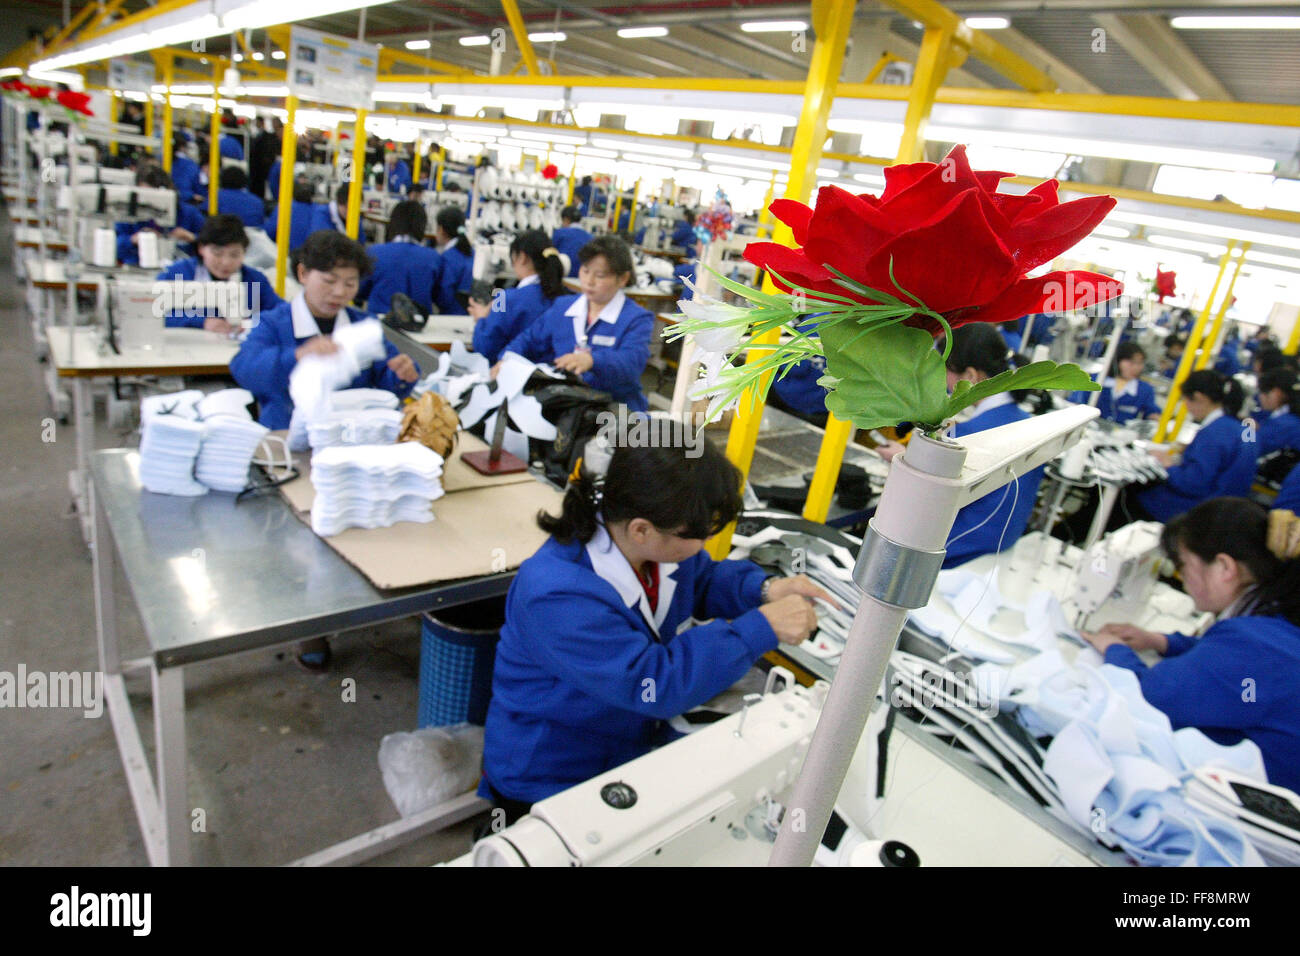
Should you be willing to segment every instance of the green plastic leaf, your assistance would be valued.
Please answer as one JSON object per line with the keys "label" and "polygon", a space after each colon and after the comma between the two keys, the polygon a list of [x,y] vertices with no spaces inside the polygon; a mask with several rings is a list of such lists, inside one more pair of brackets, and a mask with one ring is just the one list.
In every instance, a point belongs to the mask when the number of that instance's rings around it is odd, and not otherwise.
{"label": "green plastic leaf", "polygon": [[1049,361],[1043,361],[1005,372],[976,384],[961,382],[944,404],[942,411],[936,424],[952,417],[967,407],[993,395],[1008,391],[1023,389],[1053,389],[1075,391],[1091,391],[1100,390],[1101,386],[1094,382],[1077,364],[1059,364]]}
{"label": "green plastic leaf", "polygon": [[840,419],[850,421],[858,428],[893,426],[905,422],[936,424],[943,420],[942,411],[947,397],[944,365],[930,333],[897,323],[860,336],[860,329],[851,322],[820,328],[827,364],[827,375],[839,380],[827,399],[827,408]]}

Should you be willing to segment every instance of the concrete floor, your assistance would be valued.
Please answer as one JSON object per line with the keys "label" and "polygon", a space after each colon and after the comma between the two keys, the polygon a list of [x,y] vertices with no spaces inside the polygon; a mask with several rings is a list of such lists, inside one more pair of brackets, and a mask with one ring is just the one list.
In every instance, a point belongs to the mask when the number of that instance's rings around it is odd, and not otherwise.
{"label": "concrete floor", "polygon": [[[207,831],[190,835],[191,859],[198,865],[271,865],[287,862],[399,818],[382,784],[376,756],[382,736],[416,726],[419,622],[412,619],[344,634],[335,640],[331,672],[318,676],[299,669],[286,649],[256,652],[186,669],[189,805],[204,810]],[[57,425],[53,442],[42,441],[43,422],[51,415],[41,364],[36,363],[22,284],[14,277],[10,220],[0,214],[0,524],[0,671],[96,671],[97,667],[90,557],[71,509],[66,477],[75,460],[72,426]],[[139,866],[148,862],[109,717],[86,719],[79,710],[0,708],[0,865]],[[426,865],[460,856],[471,848],[472,820],[375,859],[375,865]],[[138,656],[144,640],[126,585],[118,578],[117,601],[124,656]],[[153,746],[148,681],[141,679],[130,694],[148,751]],[[119,447],[130,439],[107,428],[101,406],[96,423],[97,447]],[[356,678],[357,703],[341,703],[340,680]]]}

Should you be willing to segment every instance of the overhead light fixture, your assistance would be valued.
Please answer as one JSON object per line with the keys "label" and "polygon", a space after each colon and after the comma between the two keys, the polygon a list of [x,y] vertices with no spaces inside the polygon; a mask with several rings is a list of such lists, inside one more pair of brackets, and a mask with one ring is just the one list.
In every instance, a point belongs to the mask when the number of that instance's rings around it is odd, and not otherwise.
{"label": "overhead light fixture", "polygon": [[808,27],[807,21],[766,21],[746,22],[741,24],[741,32],[752,33],[785,32],[802,32],[807,31]]}
{"label": "overhead light fixture", "polygon": [[1006,29],[1010,26],[1010,22],[1007,18],[999,17],[969,17],[964,20],[965,24],[973,29],[992,30]]}
{"label": "overhead light fixture", "polygon": [[[1174,231],[1206,236],[1219,240],[1234,239],[1261,245],[1300,250],[1300,236],[1268,233],[1234,227],[1152,215],[1119,209],[1112,211],[1107,218],[1122,222],[1130,222]],[[1068,191],[1069,184],[1062,184],[1063,191]]]}
{"label": "overhead light fixture", "polygon": [[1086,139],[1030,133],[936,125],[927,127],[927,138],[933,141],[982,145],[1070,155],[1084,155],[1148,163],[1260,173],[1273,171],[1275,164],[1274,159],[1258,155],[1146,144]]}
{"label": "overhead light fixture", "polygon": [[449,131],[458,136],[468,136],[472,135],[487,136],[507,136],[507,128],[499,127],[484,125],[483,126],[459,123],[448,124]]}
{"label": "overhead light fixture", "polygon": [[1180,16],[1172,18],[1170,25],[1177,29],[1199,29],[1214,30],[1237,29],[1262,30],[1279,29],[1300,29],[1300,17],[1294,16],[1226,16],[1205,15],[1201,16]]}
{"label": "overhead light fixture", "polygon": [[818,178],[837,179],[841,177],[842,171],[838,169],[823,167],[816,168],[816,175]]}
{"label": "overhead light fixture", "polygon": [[556,32],[541,32],[528,34],[528,39],[532,42],[540,43],[553,42],[563,42],[568,38],[564,32]]}
{"label": "overhead light fixture", "polygon": [[615,150],[629,149],[649,154],[656,154],[673,157],[690,157],[694,155],[694,151],[688,148],[651,145],[635,141],[624,142],[620,140],[608,138],[592,137],[591,142],[593,146]]}
{"label": "overhead light fixture", "polygon": [[[763,179],[762,173],[757,170],[710,163],[708,167],[708,172],[717,175],[732,176],[749,179]],[[778,176],[778,181],[783,177]]]}
{"label": "overhead light fixture", "polygon": [[645,164],[695,170],[700,169],[702,164],[692,160],[668,158],[653,156],[645,156],[624,152],[621,158],[621,162]]}
{"label": "overhead light fixture", "polygon": [[1300,270],[1300,258],[1287,257],[1266,253],[1249,251],[1244,255],[1247,261],[1263,263],[1291,269]]}
{"label": "overhead light fixture", "polygon": [[700,154],[705,161],[758,167],[768,170],[778,169],[783,170],[789,168],[789,162],[780,162],[734,155],[730,153],[704,152]]}
{"label": "overhead light fixture", "polygon": [[1102,225],[1094,228],[1090,235],[1124,239],[1128,239],[1131,235],[1130,231],[1119,227]]}
{"label": "overhead light fixture", "polygon": [[431,48],[431,41],[427,39],[414,40],[406,41],[404,45],[407,50],[426,50]]}
{"label": "overhead light fixture", "polygon": [[235,52],[232,58],[234,62],[242,62],[244,59],[243,53]]}
{"label": "overhead light fixture", "polygon": [[221,20],[224,32],[247,29],[254,29],[307,19],[313,19],[391,3],[395,0],[315,0],[310,4],[303,4],[294,0],[256,0],[222,14]]}
{"label": "overhead light fixture", "polygon": [[287,58],[285,52],[280,50],[274,50],[271,54],[272,60],[284,60]]}
{"label": "overhead light fixture", "polygon": [[593,157],[612,159],[616,159],[619,154],[615,151],[584,146],[581,146],[579,156],[584,158]]}
{"label": "overhead light fixture", "polygon": [[265,58],[263,52],[254,52],[252,55],[252,59],[255,61],[263,61]]}
{"label": "overhead light fixture", "polygon": [[491,37],[484,35],[476,35],[458,38],[459,45],[468,47],[485,46],[491,43]]}
{"label": "overhead light fixture", "polygon": [[1196,252],[1215,257],[1220,257],[1226,253],[1228,248],[1224,245],[1163,235],[1148,235],[1146,238],[1149,243],[1159,246]]}
{"label": "overhead light fixture", "polygon": [[23,71],[21,68],[13,67],[9,67],[7,68],[0,68],[0,78],[6,78],[14,76],[22,75]]}
{"label": "overhead light fixture", "polygon": [[617,35],[621,38],[628,39],[662,37],[668,35],[669,31],[667,27],[655,26],[649,26],[645,27],[640,27],[624,28],[617,30]]}
{"label": "overhead light fixture", "polygon": [[855,181],[879,187],[885,187],[885,181],[883,175],[878,175],[855,173],[852,177]]}
{"label": "overhead light fixture", "polygon": [[563,144],[578,145],[585,144],[588,139],[584,136],[576,136],[561,134],[554,134],[543,131],[538,131],[522,129],[518,129],[511,127],[510,132],[511,138],[540,142],[546,144]]}

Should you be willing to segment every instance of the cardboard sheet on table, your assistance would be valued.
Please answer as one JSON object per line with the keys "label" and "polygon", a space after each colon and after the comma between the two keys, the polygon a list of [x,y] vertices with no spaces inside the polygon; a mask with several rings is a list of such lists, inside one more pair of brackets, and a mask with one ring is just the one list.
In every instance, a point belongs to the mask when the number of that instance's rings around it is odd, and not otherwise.
{"label": "cardboard sheet on table", "polygon": [[[461,431],[452,458],[445,463],[442,478],[444,490],[448,496],[461,491],[536,481],[528,472],[497,476],[486,476],[475,471],[461,460],[463,452],[487,450],[488,445],[478,437]],[[305,453],[294,456],[301,476],[279,488],[284,497],[297,512],[304,513],[310,511],[314,498],[314,489],[310,480],[310,454]]]}
{"label": "cardboard sheet on table", "polygon": [[[434,521],[427,523],[404,522],[380,529],[352,528],[323,540],[380,589],[403,588],[488,574],[515,568],[538,550],[548,537],[532,520],[540,508],[556,513],[563,495],[544,483],[530,479],[525,483],[465,489],[433,501]],[[309,523],[309,514],[298,510],[299,519]]]}

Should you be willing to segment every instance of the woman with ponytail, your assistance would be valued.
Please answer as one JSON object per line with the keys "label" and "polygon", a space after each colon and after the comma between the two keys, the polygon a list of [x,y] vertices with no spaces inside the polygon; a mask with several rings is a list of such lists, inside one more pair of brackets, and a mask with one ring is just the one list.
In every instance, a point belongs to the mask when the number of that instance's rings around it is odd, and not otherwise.
{"label": "woman with ponytail", "polygon": [[[1044,468],[1040,467],[962,508],[958,513],[946,546],[945,569],[981,556],[1010,548],[1024,533],[1031,516]],[[971,324],[954,329],[952,348],[946,363],[948,389],[952,390],[959,381],[981,382],[1017,366],[1022,361],[1009,350],[999,329],[989,324]],[[970,418],[953,426],[950,436],[958,438],[1029,418],[1029,414],[1017,405],[1031,393],[1019,390],[993,395],[975,404]],[[877,449],[888,461],[904,449],[902,444],[892,443]]]}
{"label": "woman with ponytail", "polygon": [[564,265],[559,253],[542,230],[528,230],[518,235],[510,245],[511,264],[518,281],[513,288],[496,292],[490,305],[471,301],[467,309],[475,321],[472,344],[475,351],[484,355],[494,365],[508,343],[527,328],[561,296],[567,293],[564,283]]}
{"label": "woman with ponytail", "polygon": [[[1166,523],[1200,503],[1221,496],[1244,497],[1248,495],[1256,473],[1258,446],[1253,435],[1236,417],[1244,402],[1244,391],[1239,383],[1212,370],[1205,369],[1189,373],[1180,390],[1188,412],[1201,427],[1183,454],[1181,463],[1168,467],[1168,477],[1163,483],[1126,497],[1126,510],[1136,520],[1150,519]],[[1161,461],[1167,464],[1173,459],[1165,458]]]}
{"label": "woman with ponytail", "polygon": [[[1096,404],[1101,418],[1121,424],[1136,419],[1157,419],[1160,414],[1153,387],[1140,378],[1145,365],[1146,356],[1141,346],[1131,340],[1119,344],[1108,375],[1102,382],[1103,387]],[[1070,402],[1087,405],[1093,392],[1077,392],[1070,395]]]}
{"label": "woman with ponytail", "polygon": [[1297,373],[1283,367],[1277,367],[1262,373],[1258,380],[1258,404],[1264,413],[1258,425],[1257,452],[1260,457],[1282,450],[1300,451],[1300,419],[1295,410],[1300,404],[1297,400]]}
{"label": "woman with ponytail", "polygon": [[[1246,499],[1218,497],[1197,505],[1165,526],[1163,548],[1177,565],[1185,587],[1199,611],[1217,614],[1217,621],[1199,638],[1177,633],[1163,634],[1113,623],[1086,637],[1105,657],[1105,663],[1135,671],[1145,700],[1168,715],[1175,730],[1195,726],[1219,744],[1230,746],[1248,738],[1260,748],[1270,783],[1300,792],[1300,632],[1300,521],[1291,511],[1272,511]],[[1165,659],[1149,667],[1137,656],[1140,650],[1154,650]]]}
{"label": "woman with ponytail", "polygon": [[706,539],[735,519],[741,509],[741,474],[701,437],[683,434],[671,447],[615,447],[604,476],[586,474],[581,463],[567,488],[560,515],[539,514],[539,525],[552,537],[521,566],[507,596],[506,617],[496,652],[492,697],[485,728],[484,777],[478,793],[503,807],[511,823],[533,803],[632,760],[676,736],[665,722],[703,703],[737,682],[760,656],[782,643],[800,644],[817,628],[813,599],[833,600],[806,577],[772,578],[750,561],[715,561],[702,550]]}
{"label": "woman with ponytail", "polygon": [[466,304],[472,280],[473,248],[466,234],[464,213],[458,206],[448,205],[440,209],[436,217],[435,239],[441,258],[441,273],[438,279],[435,294],[435,303],[441,315],[468,315]]}

